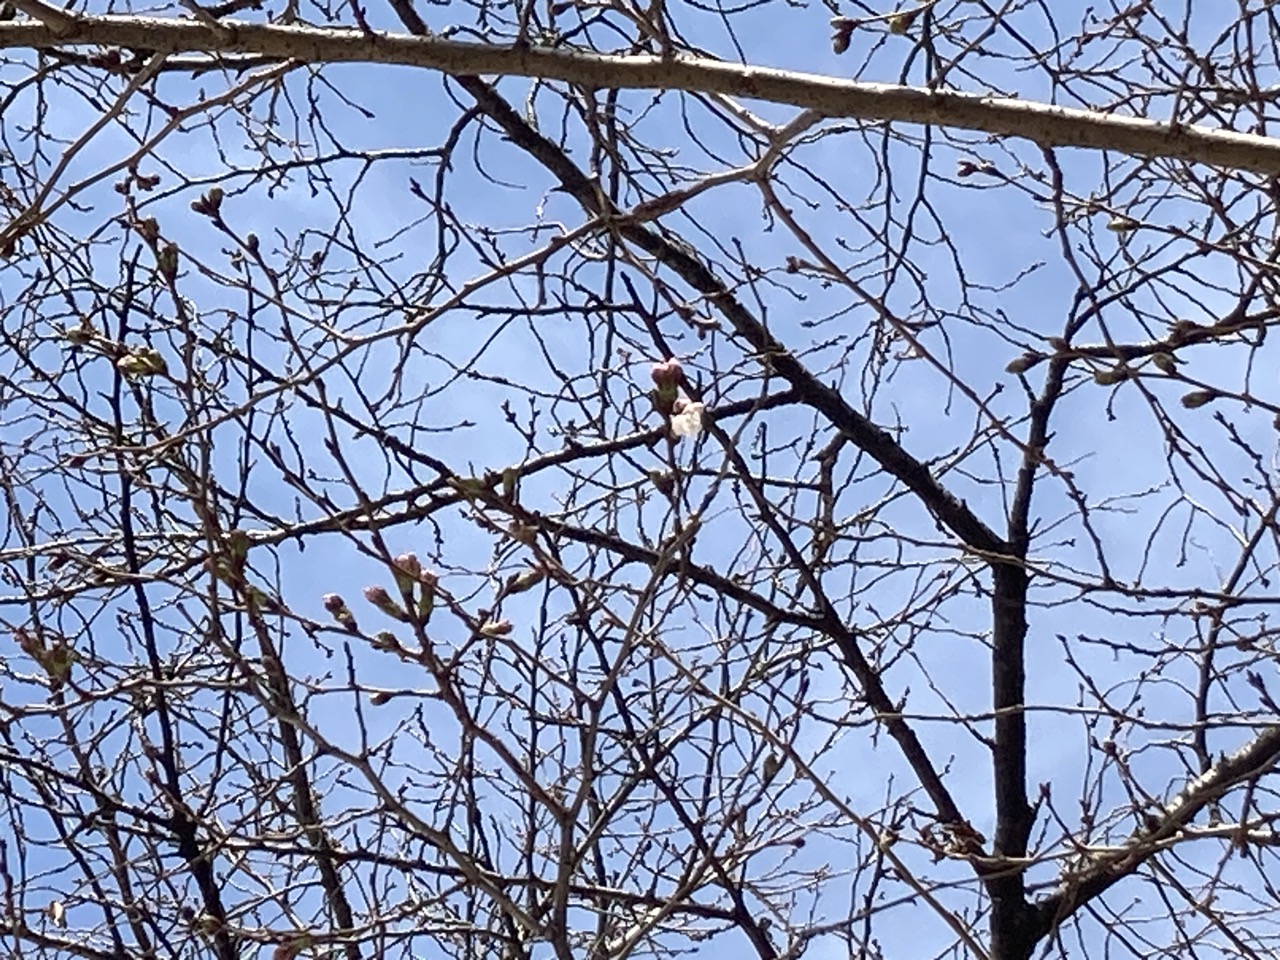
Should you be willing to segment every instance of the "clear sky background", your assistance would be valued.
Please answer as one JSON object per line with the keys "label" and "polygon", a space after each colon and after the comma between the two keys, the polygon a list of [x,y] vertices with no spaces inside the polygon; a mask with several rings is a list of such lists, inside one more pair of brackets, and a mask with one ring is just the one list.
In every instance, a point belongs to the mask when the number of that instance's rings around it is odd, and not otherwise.
{"label": "clear sky background", "polygon": [[[502,469],[527,455],[503,408],[543,410],[539,449],[560,449],[568,419],[586,444],[657,425],[646,396],[656,353],[595,339],[582,312],[604,288],[627,299],[606,261],[582,246],[572,255],[575,285],[548,281],[567,309],[519,317],[541,288],[530,270],[470,294],[411,337],[385,334],[490,271],[495,254],[514,259],[584,222],[582,212],[540,167],[494,133],[465,128],[443,174],[436,155],[468,101],[437,74],[404,68],[345,66],[299,71],[255,96],[249,113],[211,110],[138,166],[161,183],[133,198],[183,250],[181,291],[210,330],[256,316],[255,360],[277,376],[299,374],[299,358],[331,359],[343,332],[358,385],[336,366],[322,377],[330,400],[363,417],[374,407],[402,421],[395,435],[466,476]],[[1078,276],[1055,226],[1044,153],[1036,146],[912,127],[826,121],[803,136],[776,173],[777,194],[816,242],[901,320],[920,324],[921,358],[844,285],[786,264],[809,255],[751,185],[717,186],[661,222],[712,258],[779,339],[922,462],[999,532],[1018,453],[991,420],[1021,438],[1028,398],[1009,361],[1061,334],[1083,281],[1106,306],[1079,341],[1148,341],[1179,316],[1207,325],[1234,306],[1240,293],[1222,223],[1230,215],[1264,239],[1272,216],[1232,187],[1214,223],[1177,183],[1163,195],[1117,158],[1079,151],[1056,152],[1067,195],[1099,202],[1066,233],[1076,264],[1104,260],[1107,271]],[[1140,688],[1146,719],[1188,723],[1198,662],[1141,651],[1195,641],[1186,589],[1219,587],[1259,517],[1233,514],[1217,485],[1168,453],[1168,414],[1239,493],[1266,505],[1274,444],[1271,411],[1239,403],[1183,411],[1187,382],[1098,385],[1082,360],[1054,422],[1050,454],[1088,501],[1089,529],[1063,480],[1046,480],[1035,495],[1038,577],[1027,653],[1031,791],[1044,782],[1073,828],[1083,779],[1104,793],[1103,810],[1127,802],[1118,775],[1101,771],[1088,739],[1112,735],[1063,650],[1125,708],[1136,669],[1154,671]],[[827,586],[850,624],[883,654],[886,686],[919,720],[916,728],[974,826],[989,837],[994,829],[989,751],[951,717],[990,708],[986,576],[960,554],[919,503],[898,493]],[[927,65],[918,29],[896,37],[875,23],[853,32],[847,53],[832,52],[828,17],[889,11],[768,3],[741,9],[681,5],[676,15],[684,40],[723,59],[885,83],[922,83]],[[1121,84],[1062,83],[1022,59],[1030,46],[1060,71],[1072,45],[1054,34],[1116,15],[1093,4],[1054,4],[1052,24],[1037,5],[1011,6],[982,44],[999,55],[970,60],[947,79],[957,89],[1132,113]],[[869,816],[913,779],[889,738],[855,726],[826,745],[848,702],[851,684],[825,653],[813,652],[810,693],[828,720],[769,717],[852,807]],[[624,207],[753,160],[753,146],[704,102],[672,93],[623,93],[618,107],[638,140],[664,152],[668,173],[627,188]],[[385,565],[336,534],[253,554],[255,574],[301,616],[328,624],[321,597],[337,591],[371,630],[383,626],[359,596],[367,584],[392,586]],[[93,123],[120,83],[83,70],[74,84],[8,89],[6,183],[48,166]],[[526,561],[453,511],[386,535],[391,553],[412,549],[473,605]],[[757,550],[738,551],[755,527],[714,479],[724,455],[708,436],[676,448],[690,479],[690,505],[714,488],[696,558],[723,573],[762,562]],[[320,516],[230,421],[214,429],[214,471],[231,482],[251,459],[239,525],[264,537],[276,518]],[[659,302],[660,326],[712,405],[759,395],[758,364],[724,331],[700,340]],[[260,404],[259,435],[284,444],[342,510],[358,505],[325,445],[326,423],[286,390]],[[136,239],[114,221],[123,209],[111,175],[87,187],[52,220],[59,231],[110,241],[81,251],[109,287]],[[335,743],[359,747],[341,653],[328,660],[300,630],[291,632],[285,656],[292,673],[318,677],[310,716]],[[751,418],[761,473],[787,481],[812,481],[811,416],[787,407]],[[100,410],[114,380],[109,364],[69,356],[56,334],[83,310],[49,297],[33,359],[79,387]],[[1157,797],[1175,794],[1188,774],[1179,728],[1123,728],[1119,749]],[[1273,398],[1273,351],[1220,347],[1188,356],[1184,376]],[[130,154],[164,112],[137,100],[127,121],[100,130],[65,169],[62,185],[83,182]],[[556,89],[506,78],[497,88],[583,164],[591,143]],[[873,931],[884,957],[930,957],[954,936],[920,904],[887,911]],[[428,477],[351,429],[336,437],[357,479],[372,497],[410,488]],[[296,346],[286,346],[280,311],[234,286],[243,269],[265,290],[261,267],[235,267],[231,253],[254,232],[265,264],[285,278]],[[1231,59],[1217,36],[1238,13],[1213,3],[1153,5],[1211,58]],[[408,696],[360,717],[374,741],[421,715],[447,754],[453,726],[438,704]],[[838,875],[865,837],[825,825],[804,849],[761,853],[801,870],[827,862]],[[717,622],[713,599],[684,601],[660,627],[669,646],[693,656]],[[10,455],[35,434],[47,469],[70,453],[52,433],[34,434],[31,395],[11,400],[0,438]],[[898,488],[872,465],[850,464],[835,515],[854,518]],[[1150,885],[1135,877],[1111,895],[1116,910],[1129,906],[1133,934],[1168,940]],[[853,878],[803,890],[794,913],[839,917],[867,891]],[[238,76],[162,77],[156,95],[173,106],[220,94]],[[395,691],[422,686],[395,658],[358,650],[362,683]],[[42,285],[28,262],[0,270],[0,306],[14,319]],[[614,459],[599,483],[643,484],[646,470],[664,468],[661,446]],[[1122,78],[1144,76],[1137,48],[1109,42],[1077,53]],[[1224,247],[1159,283],[1127,289],[1142,273],[1186,255],[1198,235]],[[1095,536],[1116,582],[1170,591],[1164,606],[1088,589],[1102,578]],[[475,31],[476,8],[458,3],[420,9],[433,30]],[[533,640],[541,593],[506,603],[516,642]],[[552,511],[568,475],[549,471],[520,490],[539,509]],[[65,866],[51,861],[28,891],[34,903],[70,893]],[[213,182],[226,190],[221,213],[233,237],[189,208]],[[936,5],[938,23],[989,20],[985,2]],[[116,644],[113,623],[124,597],[91,615],[92,644]],[[192,424],[166,388],[156,387],[157,412],[176,430]],[[952,597],[932,611],[914,610],[915,597],[935,583],[954,584]],[[956,865],[904,853],[922,877],[962,877]],[[229,411],[270,383],[227,382],[221,396]],[[68,487],[32,479],[55,513],[69,512]],[[1091,834],[1093,843],[1117,842],[1134,824],[1124,818]],[[1232,750],[1249,732],[1230,728],[1211,734],[1214,752]],[[742,103],[768,123],[786,123],[794,109]],[[815,941],[807,957],[845,957],[846,948],[836,938]],[[959,161],[990,160],[999,175],[956,176]],[[1184,106],[1157,91],[1145,108],[1162,119]],[[608,404],[578,403],[608,368]],[[176,369],[180,341],[169,332],[152,341]],[[1189,866],[1236,871],[1216,847]],[[725,937],[692,952],[707,957],[746,947]],[[1132,234],[1105,229],[1116,212],[1144,221]],[[800,782],[775,799],[802,807],[813,791]],[[328,786],[338,807],[360,791],[338,778]],[[654,503],[622,524],[652,526],[662,513]],[[161,606],[184,592],[182,583],[152,587]],[[1081,950],[1103,941],[1097,922],[1084,922]],[[123,727],[101,741],[104,756],[133,735]],[[1260,562],[1252,595],[1266,595],[1268,560]],[[56,724],[36,719],[24,729],[54,738]],[[397,28],[388,10],[372,9],[374,27]],[[0,81],[17,84],[25,67],[9,62]],[[1234,444],[1212,418],[1220,411],[1242,443]],[[624,318],[627,338],[644,339],[635,315]],[[1257,64],[1259,86],[1274,82],[1274,65]],[[442,176],[447,212],[428,199]],[[653,287],[626,269],[648,306]],[[942,901],[972,907],[971,894],[957,890]],[[1052,863],[1032,871],[1033,882],[1053,881]],[[396,756],[423,750],[405,734]],[[314,256],[325,277],[302,280]],[[21,133],[38,123],[43,144]],[[500,819],[504,797],[486,798]],[[1246,891],[1258,881],[1240,866]]]}

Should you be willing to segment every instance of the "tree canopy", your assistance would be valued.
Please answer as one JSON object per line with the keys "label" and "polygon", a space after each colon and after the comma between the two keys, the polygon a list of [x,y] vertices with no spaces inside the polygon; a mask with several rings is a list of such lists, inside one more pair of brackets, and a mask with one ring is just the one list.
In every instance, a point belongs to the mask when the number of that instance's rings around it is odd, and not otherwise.
{"label": "tree canopy", "polygon": [[144,958],[789,958],[1267,957],[1276,953],[1277,683],[1277,378],[1277,201],[1280,20],[1270,2],[933,0],[894,7],[842,2],[269,0],[166,6],[9,0],[0,7],[0,469],[6,517],[0,551],[0,934],[13,957]]}

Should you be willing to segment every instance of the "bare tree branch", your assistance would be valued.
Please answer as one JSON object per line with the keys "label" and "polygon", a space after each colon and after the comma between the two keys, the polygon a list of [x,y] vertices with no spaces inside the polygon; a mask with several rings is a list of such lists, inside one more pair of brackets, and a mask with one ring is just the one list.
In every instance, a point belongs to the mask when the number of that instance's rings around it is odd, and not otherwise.
{"label": "bare tree branch", "polygon": [[687,57],[608,56],[533,47],[506,48],[427,36],[380,34],[367,36],[348,30],[221,20],[225,33],[188,20],[79,15],[69,23],[15,22],[0,24],[0,49],[41,48],[90,44],[171,54],[246,54],[311,63],[361,63],[410,66],[458,75],[519,76],[596,86],[721,94],[815,110],[827,117],[937,125],[1030,141],[1046,147],[1079,147],[1149,157],[1162,157],[1265,175],[1280,175],[1280,149],[1272,137],[1043,104],[1025,100],[870,83]]}

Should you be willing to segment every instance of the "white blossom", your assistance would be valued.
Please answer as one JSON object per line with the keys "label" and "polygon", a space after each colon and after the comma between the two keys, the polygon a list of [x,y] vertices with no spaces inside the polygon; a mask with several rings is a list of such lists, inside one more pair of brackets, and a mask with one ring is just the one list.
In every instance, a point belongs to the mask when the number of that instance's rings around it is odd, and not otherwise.
{"label": "white blossom", "polygon": [[702,418],[705,404],[698,402],[685,402],[677,413],[673,414],[670,421],[672,432],[676,437],[695,436],[702,432]]}

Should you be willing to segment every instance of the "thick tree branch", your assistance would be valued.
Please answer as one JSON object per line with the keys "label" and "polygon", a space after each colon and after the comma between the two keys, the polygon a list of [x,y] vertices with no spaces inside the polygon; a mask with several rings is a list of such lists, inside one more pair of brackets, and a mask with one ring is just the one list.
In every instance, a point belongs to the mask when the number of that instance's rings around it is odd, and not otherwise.
{"label": "thick tree branch", "polygon": [[[1044,451],[1050,441],[1049,420],[1065,388],[1066,361],[1055,359],[1050,365],[1042,394],[1033,400],[1026,446],[1010,505],[1007,538],[1013,561],[994,567],[992,602],[992,680],[993,708],[996,713],[992,770],[996,805],[995,852],[1012,859],[1025,858],[1035,815],[1027,799],[1027,738],[1025,706],[1028,578],[1025,563],[1030,544],[1033,494]],[[992,878],[988,883],[992,900],[991,945],[994,958],[1029,957],[1040,934],[1034,912],[1027,901],[1024,873],[1014,870]]]}
{"label": "thick tree branch", "polygon": [[80,16],[57,22],[26,21],[0,24],[0,48],[43,48],[89,44],[166,53],[243,53],[308,62],[362,62],[413,66],[458,75],[492,74],[553,79],[606,88],[665,89],[724,94],[818,110],[826,116],[940,125],[1032,141],[1040,145],[1107,149],[1140,156],[1165,157],[1269,175],[1280,175],[1280,139],[1058,107],[1030,101],[857,82],[803,73],[725,63],[706,59],[600,55],[592,53],[468,43],[430,37],[224,21],[225,30],[215,30],[196,21],[161,18]]}
{"label": "thick tree branch", "polygon": [[1095,856],[1085,868],[1064,877],[1056,891],[1036,904],[1036,939],[1047,935],[1082,907],[1119,881],[1132,874],[1179,836],[1180,832],[1208,805],[1221,797],[1231,788],[1272,771],[1280,757],[1280,727],[1270,727],[1237,752],[1223,758],[1209,771],[1190,782],[1162,812],[1148,818],[1148,824],[1137,831],[1120,847]]}
{"label": "thick tree branch", "polygon": [[65,37],[76,28],[77,20],[75,16],[55,7],[46,4],[40,0],[14,0],[14,7],[44,25],[59,37]]}

